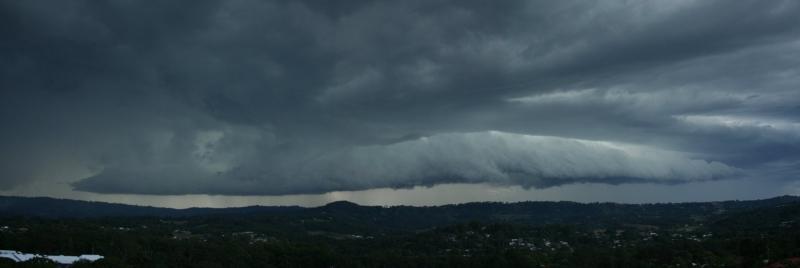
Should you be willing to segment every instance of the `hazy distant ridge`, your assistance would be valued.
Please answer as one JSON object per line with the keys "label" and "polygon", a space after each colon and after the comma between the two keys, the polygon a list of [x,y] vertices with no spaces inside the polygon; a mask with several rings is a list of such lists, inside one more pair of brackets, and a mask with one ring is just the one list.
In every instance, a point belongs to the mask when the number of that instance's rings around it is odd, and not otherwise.
{"label": "hazy distant ridge", "polygon": [[711,215],[716,213],[774,206],[787,203],[800,203],[800,196],[783,196],[762,200],[649,204],[586,203],[566,202],[546,202],[536,201],[509,203],[485,202],[423,207],[401,206],[390,207],[364,206],[345,201],[339,201],[315,208],[306,208],[295,206],[257,206],[230,208],[199,208],[177,209],[60,199],[41,197],[18,197],[0,196],[0,217],[21,216],[51,218],[135,217],[185,217],[224,214],[248,215],[253,214],[314,214],[331,213],[385,222],[390,225],[398,225],[407,224],[421,226],[466,220],[488,220],[519,221],[531,223],[554,223],[586,220],[600,216],[607,217],[636,215],[645,219],[650,218],[656,219],[664,215]]}

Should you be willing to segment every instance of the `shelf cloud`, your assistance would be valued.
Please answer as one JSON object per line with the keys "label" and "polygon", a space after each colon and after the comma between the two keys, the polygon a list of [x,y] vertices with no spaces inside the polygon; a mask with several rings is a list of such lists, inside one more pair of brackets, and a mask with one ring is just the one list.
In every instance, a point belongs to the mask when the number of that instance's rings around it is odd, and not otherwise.
{"label": "shelf cloud", "polygon": [[133,170],[128,171],[112,170],[76,183],[78,190],[112,193],[168,194],[218,192],[241,195],[266,194],[302,194],[378,188],[409,188],[415,186],[431,186],[444,183],[479,183],[540,188],[580,182],[610,183],[614,184],[628,182],[671,183],[692,182],[728,178],[737,174],[736,169],[721,163],[689,158],[683,154],[640,146],[554,137],[534,136],[491,131],[474,133],[442,134],[386,145],[362,146],[343,151],[324,154],[304,160],[284,160],[285,165],[273,166],[269,162],[246,172],[240,168],[212,173],[185,173],[186,169],[175,171],[167,169],[149,171]]}
{"label": "shelf cloud", "polygon": [[656,185],[743,179],[765,180],[764,189],[797,184],[800,159],[800,26],[800,1],[499,1],[358,1],[336,2],[267,0],[145,2],[141,1],[77,1],[0,1],[0,126],[0,191],[9,192],[37,185],[63,186],[82,193],[252,195],[277,195],[467,183],[538,188],[589,182],[602,184],[649,183]]}

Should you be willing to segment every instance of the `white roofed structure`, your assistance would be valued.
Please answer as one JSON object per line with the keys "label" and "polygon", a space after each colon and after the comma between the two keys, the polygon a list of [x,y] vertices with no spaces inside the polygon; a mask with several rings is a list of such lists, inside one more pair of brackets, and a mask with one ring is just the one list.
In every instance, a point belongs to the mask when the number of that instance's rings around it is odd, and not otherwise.
{"label": "white roofed structure", "polygon": [[7,258],[12,260],[15,262],[25,262],[35,258],[41,258],[50,260],[60,265],[71,265],[76,262],[84,260],[86,261],[93,262],[99,260],[103,258],[101,255],[85,254],[78,256],[54,255],[43,255],[39,254],[23,253],[18,251],[10,250],[0,250],[0,258]]}

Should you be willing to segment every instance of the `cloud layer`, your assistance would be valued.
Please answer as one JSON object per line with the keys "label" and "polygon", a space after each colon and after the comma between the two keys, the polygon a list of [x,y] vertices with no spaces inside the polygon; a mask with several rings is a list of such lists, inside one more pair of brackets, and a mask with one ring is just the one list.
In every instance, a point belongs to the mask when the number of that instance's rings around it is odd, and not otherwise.
{"label": "cloud layer", "polygon": [[351,1],[347,2],[234,0],[230,1],[182,1],[163,3],[120,1],[76,1],[62,2],[0,1],[0,126],[0,190],[12,190],[33,183],[70,184],[80,191],[149,194],[289,194],[465,182],[542,187],[580,182],[614,183],[635,182],[675,183],[731,177],[740,173],[793,184],[800,164],[800,78],[800,3],[793,1],[506,1],[491,4],[484,1]]}
{"label": "cloud layer", "polygon": [[721,163],[690,159],[681,154],[639,146],[553,137],[533,136],[490,131],[486,132],[458,134],[442,134],[386,145],[364,146],[320,155],[301,161],[276,165],[267,162],[253,170],[234,169],[214,172],[186,173],[186,168],[172,170],[168,167],[156,170],[109,170],[77,183],[77,190],[113,193],[151,193],[168,194],[217,192],[236,195],[315,193],[345,190],[360,190],[376,188],[409,188],[415,186],[431,186],[444,183],[482,183],[499,185],[531,187],[545,187],[580,182],[610,183],[639,182],[668,183],[692,182],[731,177],[736,174],[737,170]]}

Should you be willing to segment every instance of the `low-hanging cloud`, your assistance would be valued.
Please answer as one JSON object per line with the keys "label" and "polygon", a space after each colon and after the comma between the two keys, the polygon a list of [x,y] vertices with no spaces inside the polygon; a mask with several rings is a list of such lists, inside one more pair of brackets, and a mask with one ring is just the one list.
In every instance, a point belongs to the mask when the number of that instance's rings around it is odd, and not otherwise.
{"label": "low-hanging cloud", "polygon": [[601,2],[516,0],[489,3],[479,0],[350,1],[346,2],[263,0],[207,1],[74,1],[0,1],[0,124],[0,191],[68,185],[87,192],[157,194],[291,194],[389,187],[393,188],[456,182],[542,187],[583,182],[613,183],[636,182],[677,183],[732,177],[742,170],[759,179],[795,181],[800,170],[800,92],[799,1],[638,1],[610,0]]}
{"label": "low-hanging cloud", "polygon": [[254,169],[243,167],[216,174],[183,173],[167,170],[126,172],[117,170],[105,172],[77,183],[77,189],[94,192],[164,194],[219,192],[230,194],[298,194],[379,188],[402,188],[418,186],[431,186],[444,183],[475,183],[542,188],[577,182],[611,183],[640,182],[673,183],[712,180],[734,176],[737,170],[722,163],[689,158],[682,154],[643,146],[553,137],[524,135],[490,131],[486,132],[441,134],[387,145],[366,146],[335,152],[304,160],[294,159],[285,160],[286,165],[273,165],[266,163],[262,167]]}

